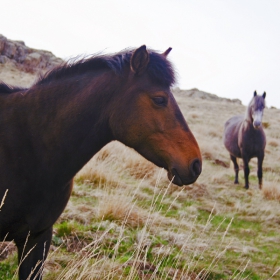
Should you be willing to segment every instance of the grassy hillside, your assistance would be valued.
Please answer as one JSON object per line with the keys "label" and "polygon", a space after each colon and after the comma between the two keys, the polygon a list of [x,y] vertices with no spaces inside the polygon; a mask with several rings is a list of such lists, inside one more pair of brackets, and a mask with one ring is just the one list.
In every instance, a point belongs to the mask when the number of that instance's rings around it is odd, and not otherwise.
{"label": "grassy hillside", "polygon": [[[223,124],[230,116],[245,112],[245,107],[239,104],[216,100],[212,101],[196,98],[186,97],[182,91],[175,96],[200,146],[203,156],[203,172],[195,184],[181,188],[173,185],[167,180],[166,172],[154,166],[132,150],[117,142],[113,142],[102,149],[75,177],[75,185],[71,199],[66,209],[55,225],[52,244],[45,268],[45,279],[280,279],[280,273],[280,130],[280,109],[266,109],[264,115],[264,125],[267,138],[266,156],[264,162],[264,182],[263,191],[258,189],[256,170],[256,160],[251,160],[250,188],[247,192],[243,187],[244,181],[243,170],[240,174],[240,185],[233,185],[234,171],[222,142]],[[1,247],[8,249],[1,255],[3,260],[0,264],[0,279],[12,279],[17,267],[14,246],[4,242]]]}

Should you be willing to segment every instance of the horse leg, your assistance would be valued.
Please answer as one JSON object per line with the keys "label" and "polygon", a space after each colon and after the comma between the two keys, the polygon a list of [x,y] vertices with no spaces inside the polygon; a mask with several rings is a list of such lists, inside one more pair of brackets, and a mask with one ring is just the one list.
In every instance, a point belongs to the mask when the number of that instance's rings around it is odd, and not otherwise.
{"label": "horse leg", "polygon": [[257,172],[259,184],[259,189],[262,189],[262,175],[263,177],[262,169],[262,165],[264,157],[264,155],[262,155],[258,157],[258,170]]}
{"label": "horse leg", "polygon": [[237,158],[232,155],[230,155],[230,157],[234,165],[235,175],[235,179],[234,184],[238,184],[239,183],[238,179],[239,167],[237,162]]}
{"label": "horse leg", "polygon": [[47,256],[49,249],[51,241],[52,235],[52,227],[44,231],[37,234],[30,234],[25,240],[15,241],[18,248],[19,275],[20,280],[42,280],[42,274],[45,260]]}
{"label": "horse leg", "polygon": [[250,171],[249,166],[249,160],[247,158],[243,157],[244,170],[245,184],[245,188],[248,189],[249,189],[249,175]]}

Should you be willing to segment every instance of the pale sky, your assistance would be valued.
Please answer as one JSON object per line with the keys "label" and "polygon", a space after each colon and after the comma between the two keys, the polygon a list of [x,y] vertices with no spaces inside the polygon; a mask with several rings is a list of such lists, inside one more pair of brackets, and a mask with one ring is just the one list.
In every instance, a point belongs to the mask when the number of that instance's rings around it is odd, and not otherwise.
{"label": "pale sky", "polygon": [[178,86],[183,89],[195,88],[227,98],[238,98],[246,106],[256,89],[259,95],[266,91],[267,95],[267,105],[280,107],[280,0],[136,0],[81,0],[77,1],[69,0],[9,0],[1,4],[0,33],[11,40],[22,40],[29,47],[47,50],[64,59],[70,58],[81,54],[108,53],[116,52],[129,47],[138,47],[144,44],[153,49],[164,52],[169,46],[173,48],[169,56],[178,74]]}

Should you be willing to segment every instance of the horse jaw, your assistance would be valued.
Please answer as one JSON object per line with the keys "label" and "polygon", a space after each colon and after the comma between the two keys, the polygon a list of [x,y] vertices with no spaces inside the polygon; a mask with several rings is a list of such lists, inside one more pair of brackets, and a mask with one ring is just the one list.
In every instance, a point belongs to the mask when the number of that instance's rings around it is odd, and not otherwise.
{"label": "horse jaw", "polygon": [[172,171],[169,170],[168,173],[168,179],[173,183],[179,186],[183,186],[184,185],[181,179],[176,170],[177,169],[172,169]]}
{"label": "horse jaw", "polygon": [[195,158],[192,162],[188,168],[187,175],[185,171],[180,168],[173,167],[170,169],[168,169],[168,179],[173,183],[179,186],[188,185],[194,183],[197,179],[201,173],[202,169],[201,159]]}

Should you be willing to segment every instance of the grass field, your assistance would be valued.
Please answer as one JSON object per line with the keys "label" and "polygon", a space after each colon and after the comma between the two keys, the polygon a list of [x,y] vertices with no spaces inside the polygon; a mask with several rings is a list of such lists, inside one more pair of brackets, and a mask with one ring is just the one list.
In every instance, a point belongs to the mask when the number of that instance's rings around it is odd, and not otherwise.
{"label": "grass field", "polygon": [[[45,265],[44,279],[226,279],[280,279],[280,110],[267,108],[264,113],[263,123],[267,138],[267,144],[264,162],[264,179],[263,190],[258,190],[256,158],[250,162],[250,189],[246,191],[243,187],[244,183],[243,171],[240,172],[240,185],[233,185],[234,171],[222,142],[223,124],[232,115],[245,113],[245,107],[235,103],[208,100],[186,97],[181,92],[176,98],[183,113],[200,146],[203,157],[203,172],[195,184],[181,188],[169,183],[165,171],[155,166],[130,149],[117,142],[111,143],[102,149],[75,177],[75,185],[71,199],[66,209],[55,225],[50,253]],[[17,260],[14,245],[9,243],[0,243],[0,279],[16,279]]]}

